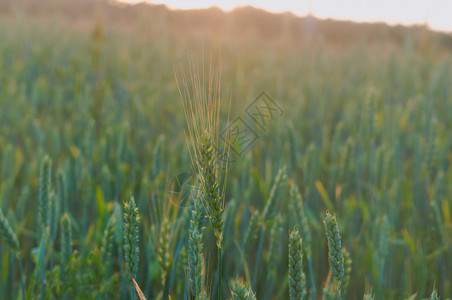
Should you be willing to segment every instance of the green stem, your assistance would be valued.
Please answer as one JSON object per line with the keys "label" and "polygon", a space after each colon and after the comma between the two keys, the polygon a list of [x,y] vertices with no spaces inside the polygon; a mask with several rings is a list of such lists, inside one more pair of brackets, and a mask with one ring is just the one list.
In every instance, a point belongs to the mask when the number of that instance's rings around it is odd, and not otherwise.
{"label": "green stem", "polygon": [[240,255],[241,264],[238,265],[237,272],[239,275],[242,270],[242,266],[243,268],[245,273],[245,277],[247,282],[251,282],[251,279],[248,265],[246,260],[245,255],[244,249],[242,249],[240,245],[235,241],[234,241],[238,251]]}
{"label": "green stem", "polygon": [[218,299],[221,300],[222,298],[221,282],[222,282],[222,252],[221,248],[218,248]]}
{"label": "green stem", "polygon": [[44,289],[45,275],[46,263],[45,265],[46,249],[47,235],[45,231],[43,238],[43,245],[42,243],[43,250],[41,254],[42,263],[41,268],[41,282],[40,299],[43,300],[44,298]]}
{"label": "green stem", "polygon": [[308,264],[310,276],[311,282],[311,298],[312,300],[316,300],[316,287],[314,275],[313,273],[312,258],[309,258],[308,260]]}
{"label": "green stem", "polygon": [[22,291],[23,297],[24,300],[26,299],[25,292],[23,277],[23,270],[22,261],[19,255],[17,253],[16,256],[18,261],[20,274],[20,283]]}
{"label": "green stem", "polygon": [[256,256],[256,260],[254,270],[252,286],[255,291],[256,289],[256,285],[257,277],[259,262],[262,251],[264,240],[264,229],[261,230],[260,238],[257,255]]}

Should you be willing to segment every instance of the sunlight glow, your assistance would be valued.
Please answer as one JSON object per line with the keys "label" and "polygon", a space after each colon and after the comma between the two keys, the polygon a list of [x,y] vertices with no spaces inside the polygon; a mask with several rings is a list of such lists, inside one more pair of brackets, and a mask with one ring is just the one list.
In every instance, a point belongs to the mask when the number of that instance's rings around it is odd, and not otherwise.
{"label": "sunlight glow", "polygon": [[[172,8],[186,9],[195,8],[205,8],[213,6],[218,6],[225,10],[230,10],[237,6],[250,5],[270,11],[277,12],[290,11],[295,14],[301,16],[307,15],[310,12],[317,17],[322,18],[331,18],[364,22],[374,22],[381,21],[393,24],[402,24],[407,25],[427,23],[433,29],[452,32],[452,0],[446,0],[344,0],[340,1],[334,0],[303,0],[279,1],[257,0],[217,0],[213,1],[201,0],[192,1],[180,0],[173,0],[159,1],[150,1],[157,4],[165,4]],[[121,0],[128,3],[137,2],[142,2],[139,0]]]}

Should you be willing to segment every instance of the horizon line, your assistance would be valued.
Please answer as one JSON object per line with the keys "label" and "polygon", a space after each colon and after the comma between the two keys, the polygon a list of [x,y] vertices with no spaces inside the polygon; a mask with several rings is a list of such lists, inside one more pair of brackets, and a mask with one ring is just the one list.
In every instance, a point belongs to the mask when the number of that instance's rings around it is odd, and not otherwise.
{"label": "horizon line", "polygon": [[124,5],[135,5],[142,4],[154,6],[161,5],[166,7],[167,9],[175,11],[189,11],[198,10],[219,9],[225,13],[229,13],[235,10],[248,7],[263,11],[270,14],[290,14],[296,17],[301,18],[309,17],[311,16],[319,20],[328,20],[348,22],[359,24],[385,24],[389,26],[417,27],[421,27],[425,26],[428,30],[452,35],[452,28],[447,29],[439,27],[432,26],[427,15],[424,21],[415,21],[411,22],[399,21],[391,21],[380,19],[366,19],[368,20],[360,19],[346,18],[335,16],[324,16],[318,15],[310,9],[309,9],[307,13],[301,14],[295,11],[289,9],[279,10],[272,10],[251,4],[236,5],[230,8],[224,8],[217,4],[208,5],[196,7],[179,7],[173,6],[167,3],[144,0],[109,0],[110,3]]}

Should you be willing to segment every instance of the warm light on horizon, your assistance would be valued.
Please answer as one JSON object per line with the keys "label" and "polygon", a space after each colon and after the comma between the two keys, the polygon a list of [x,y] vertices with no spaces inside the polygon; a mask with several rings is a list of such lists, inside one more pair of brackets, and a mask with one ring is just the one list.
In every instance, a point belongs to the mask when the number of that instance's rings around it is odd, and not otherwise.
{"label": "warm light on horizon", "polygon": [[[349,0],[343,0],[339,2],[335,0],[303,0],[293,1],[237,0],[217,0],[213,1],[201,0],[193,1],[175,0],[157,1],[146,1],[157,4],[164,4],[172,8],[181,9],[206,8],[213,6],[217,6],[225,10],[230,10],[238,6],[250,5],[273,12],[280,12],[289,11],[297,15],[302,16],[311,13],[317,17],[322,18],[331,18],[356,21],[361,22],[386,22],[390,24],[401,24],[405,25],[422,24],[426,23],[433,29],[452,32],[452,0],[381,0],[377,1]],[[122,0],[120,1],[131,3],[141,2],[144,0]]]}

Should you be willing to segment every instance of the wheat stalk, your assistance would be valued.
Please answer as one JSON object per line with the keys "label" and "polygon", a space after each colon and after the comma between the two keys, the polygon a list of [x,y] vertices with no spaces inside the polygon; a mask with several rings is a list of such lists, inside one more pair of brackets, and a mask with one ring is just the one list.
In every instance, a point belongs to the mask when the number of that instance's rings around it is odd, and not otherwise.
{"label": "wheat stalk", "polygon": [[379,270],[380,274],[379,275],[379,280],[378,282],[379,288],[377,292],[381,292],[381,287],[383,283],[384,277],[384,273],[386,261],[388,254],[390,235],[390,224],[388,219],[386,215],[384,215],[381,219],[380,223],[379,240],[378,254]]}
{"label": "wheat stalk", "polygon": [[277,202],[279,199],[279,194],[282,188],[286,178],[285,171],[287,167],[283,166],[278,171],[277,175],[276,175],[265,206],[262,215],[262,228],[260,233],[259,242],[255,263],[252,284],[255,288],[258,274],[259,263],[260,259],[261,259],[266,227],[270,225],[277,211]]}
{"label": "wheat stalk", "polygon": [[339,228],[336,220],[336,216],[331,215],[327,210],[324,222],[328,243],[329,255],[329,259],[330,269],[332,274],[339,300],[340,300],[341,296],[341,285],[343,280],[344,274],[344,269],[343,254],[341,242],[341,237],[339,232]]}
{"label": "wheat stalk", "polygon": [[222,245],[223,235],[224,211],[223,206],[223,198],[220,192],[216,171],[216,159],[212,143],[212,139],[206,130],[203,135],[201,146],[201,184],[202,194],[210,222],[213,228],[216,239],[217,248],[221,249]]}
{"label": "wheat stalk", "polygon": [[17,252],[21,249],[20,248],[19,242],[16,235],[12,229],[8,221],[0,209],[0,235],[13,251]]}
{"label": "wheat stalk", "polygon": [[25,300],[25,290],[23,278],[23,271],[22,262],[19,251],[20,251],[20,245],[17,236],[11,227],[8,221],[0,208],[0,235],[3,239],[13,251],[17,259],[19,264],[20,274],[20,281],[23,298]]}
{"label": "wheat stalk", "polygon": [[199,224],[197,224],[198,219],[198,215],[197,208],[200,208],[195,206],[195,210],[193,210],[192,215],[191,224],[189,232],[189,246],[188,265],[190,282],[191,292],[195,299],[203,299],[207,298],[205,291],[203,287],[204,275],[204,263],[202,253],[203,249],[202,238],[202,234],[199,230]]}
{"label": "wheat stalk", "polygon": [[[138,245],[139,233],[139,228],[140,216],[136,205],[133,197],[131,196],[128,202],[124,202],[124,222],[123,226],[124,246],[124,255],[126,262],[127,267],[131,275],[131,278],[135,278],[138,270],[139,258],[139,249]],[[132,283],[132,292],[131,290],[132,299],[134,299],[135,293],[134,286]]]}
{"label": "wheat stalk", "polygon": [[352,260],[350,256],[350,254],[344,246],[343,250],[344,270],[344,274],[342,286],[342,295],[344,295],[345,296],[348,290],[349,283],[350,281],[350,277],[352,269]]}
{"label": "wheat stalk", "polygon": [[322,300],[337,300],[337,293],[334,292],[336,291],[333,291],[331,280],[331,270],[328,275],[328,277],[324,287],[322,291]]}
{"label": "wheat stalk", "polygon": [[61,222],[60,241],[60,249],[61,261],[64,263],[68,263],[72,254],[72,227],[71,220],[68,214],[66,213],[61,217],[60,224]]}
{"label": "wheat stalk", "polygon": [[306,295],[306,282],[305,275],[303,271],[303,261],[302,244],[302,240],[300,235],[297,229],[294,229],[289,236],[289,243],[288,247],[289,257],[289,291],[291,300],[301,300],[305,299]]}
{"label": "wheat stalk", "polygon": [[430,295],[430,300],[439,300],[439,298],[435,289],[432,291],[431,297]]}
{"label": "wheat stalk", "polygon": [[373,293],[372,295],[372,291],[368,292],[366,292],[363,297],[363,300],[373,300],[374,298]]}
{"label": "wheat stalk", "polygon": [[175,73],[176,80],[181,98],[187,124],[186,136],[194,173],[200,181],[200,194],[202,202],[215,235],[218,254],[218,298],[221,299],[222,295],[221,285],[222,279],[222,249],[224,214],[224,200],[230,144],[227,136],[222,148],[219,144],[220,98],[221,62],[214,66],[212,56],[208,65],[204,63],[204,54],[201,69],[194,56],[189,58],[189,67],[190,81],[188,78],[182,65]]}
{"label": "wheat stalk", "polygon": [[192,215],[190,219],[190,229],[192,230],[196,229],[199,233],[203,234],[205,230],[206,216],[206,214],[203,206],[199,188],[193,188],[192,194],[193,202],[193,207],[192,212],[191,210]]}
{"label": "wheat stalk", "polygon": [[41,236],[42,243],[40,247],[43,254],[41,262],[41,287],[40,298],[44,300],[44,285],[45,281],[46,261],[45,263],[46,246],[49,234],[50,228],[50,217],[51,212],[50,209],[51,201],[50,197],[51,183],[51,162],[48,156],[46,155],[43,160],[41,167],[39,182],[38,195],[38,214],[41,230],[42,238]]}
{"label": "wheat stalk", "polygon": [[[70,261],[73,251],[72,248],[72,226],[71,219],[67,213],[64,213],[60,220],[60,254],[61,272],[62,270],[61,276],[63,284],[63,290],[66,291],[70,288],[68,286],[69,278],[67,265],[71,262]],[[64,293],[67,294],[67,292]]]}
{"label": "wheat stalk", "polygon": [[52,241],[55,240],[58,228],[59,210],[59,204],[54,193],[50,193],[50,200],[49,202],[50,208],[49,233],[50,237]]}
{"label": "wheat stalk", "polygon": [[[278,214],[273,222],[272,226],[270,230],[269,238],[268,259],[268,269],[267,278],[270,283],[274,281],[277,275],[278,264],[281,245],[280,241],[283,231],[282,223],[283,223],[282,217]],[[269,286],[271,287],[271,283]]]}
{"label": "wheat stalk", "polygon": [[266,222],[270,222],[274,217],[276,213],[277,209],[277,202],[279,199],[279,194],[284,184],[286,177],[286,167],[284,166],[279,169],[277,174],[274,180],[274,182],[270,191],[269,196],[263,211],[263,215],[262,217],[265,223]]}
{"label": "wheat stalk", "polygon": [[159,244],[157,252],[158,260],[160,266],[162,286],[165,286],[167,274],[170,268],[171,263],[170,260],[170,255],[169,251],[170,243],[170,225],[169,221],[166,216],[162,221],[161,225],[160,230]]}
{"label": "wheat stalk", "polygon": [[48,156],[45,156],[42,163],[39,182],[38,199],[38,209],[39,219],[42,229],[45,230],[50,224],[50,200],[51,178],[51,162]]}
{"label": "wheat stalk", "polygon": [[308,266],[310,275],[311,285],[311,294],[313,300],[316,298],[316,288],[315,279],[313,271],[312,260],[311,231],[309,227],[308,221],[304,207],[303,199],[299,190],[297,186],[293,180],[289,180],[290,190],[290,199],[291,199],[289,207],[294,217],[296,225],[295,226],[299,229],[299,233],[303,241],[303,250],[306,256],[308,262]]}
{"label": "wheat stalk", "polygon": [[234,280],[230,284],[230,288],[231,292],[232,300],[255,300],[257,299],[255,294],[252,290],[249,284],[245,284],[242,278]]}
{"label": "wheat stalk", "polygon": [[249,246],[249,245],[253,243],[256,239],[258,234],[259,229],[261,226],[261,219],[260,214],[258,210],[257,210],[252,213],[252,214],[244,235],[242,244],[244,245],[242,247],[245,251]]}
{"label": "wheat stalk", "polygon": [[103,264],[103,277],[108,276],[109,270],[111,263],[112,250],[114,241],[114,234],[116,219],[115,215],[112,215],[109,219],[105,228],[102,239],[101,254],[101,260]]}

